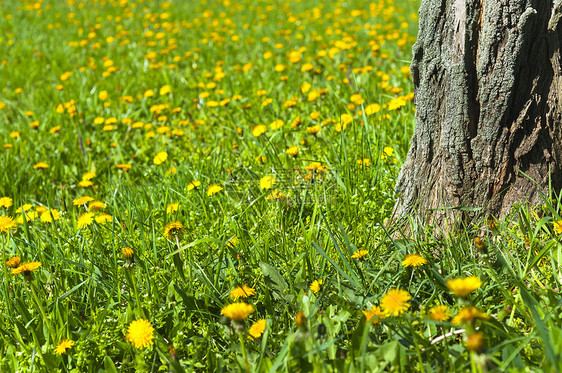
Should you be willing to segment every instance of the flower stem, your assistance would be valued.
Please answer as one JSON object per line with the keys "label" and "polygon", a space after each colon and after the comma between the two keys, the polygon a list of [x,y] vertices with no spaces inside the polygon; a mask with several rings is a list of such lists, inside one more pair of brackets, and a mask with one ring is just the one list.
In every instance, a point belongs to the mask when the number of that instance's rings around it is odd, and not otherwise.
{"label": "flower stem", "polygon": [[49,320],[39,299],[34,283],[31,281],[29,281],[32,297],[40,312],[44,323],[46,324],[49,335],[46,339],[47,343],[49,344],[51,334],[52,334]]}
{"label": "flower stem", "polygon": [[8,247],[9,243],[9,234],[6,242],[3,246],[2,251],[2,263],[4,274],[5,281],[4,282],[4,301],[6,305],[8,315],[12,316],[11,315],[11,305],[9,293],[9,289],[10,287],[8,283],[9,281],[8,270],[6,264],[6,248]]}
{"label": "flower stem", "polygon": [[140,298],[136,281],[135,271],[135,267],[131,268],[126,269],[126,277],[130,287],[132,287],[134,294],[137,307],[138,314],[142,317],[146,317],[141,306]]}
{"label": "flower stem", "polygon": [[246,372],[249,373],[249,366],[246,353],[245,347],[245,343],[243,333],[239,333],[240,343],[242,355],[244,361],[245,369]]}

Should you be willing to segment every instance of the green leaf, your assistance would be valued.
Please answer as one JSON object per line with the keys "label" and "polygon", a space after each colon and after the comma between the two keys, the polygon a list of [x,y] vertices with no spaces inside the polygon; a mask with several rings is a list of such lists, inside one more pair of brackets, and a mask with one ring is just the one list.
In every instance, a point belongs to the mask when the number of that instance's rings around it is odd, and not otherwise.
{"label": "green leaf", "polygon": [[270,277],[279,287],[281,291],[283,291],[287,290],[288,286],[287,282],[285,281],[283,277],[278,270],[278,269],[265,262],[260,262],[259,265],[261,270],[264,275],[265,276]]}
{"label": "green leaf", "polygon": [[316,242],[313,242],[313,247],[333,266],[340,275],[346,279],[352,284],[358,288],[362,288],[358,281],[357,279],[353,279],[336,264],[322,249]]}
{"label": "green leaf", "polygon": [[103,360],[104,368],[105,372],[112,373],[117,373],[117,370],[115,365],[109,356],[106,355]]}
{"label": "green leaf", "polygon": [[538,331],[543,343],[545,351],[545,355],[547,359],[550,363],[555,372],[560,372],[558,364],[558,358],[554,352],[553,345],[548,332],[548,329],[544,321],[540,316],[537,307],[537,301],[531,295],[527,290],[525,286],[519,281],[517,281],[517,286],[519,287],[522,299],[526,306],[530,309]]}

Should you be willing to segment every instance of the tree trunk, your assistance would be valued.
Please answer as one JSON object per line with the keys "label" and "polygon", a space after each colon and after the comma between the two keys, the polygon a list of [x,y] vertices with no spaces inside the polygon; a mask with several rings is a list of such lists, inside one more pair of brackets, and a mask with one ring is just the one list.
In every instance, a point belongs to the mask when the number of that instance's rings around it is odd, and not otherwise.
{"label": "tree trunk", "polygon": [[400,196],[395,206],[395,213],[399,216],[414,212],[419,213],[425,221],[443,225],[473,218],[475,208],[482,208],[481,212],[497,216],[508,212],[514,203],[527,201],[533,205],[541,201],[541,193],[548,195],[549,181],[557,193],[562,187],[562,60],[560,49],[562,34],[562,0],[421,0],[419,37],[414,46],[411,68],[415,91],[416,127],[406,161],[401,170],[396,188]]}

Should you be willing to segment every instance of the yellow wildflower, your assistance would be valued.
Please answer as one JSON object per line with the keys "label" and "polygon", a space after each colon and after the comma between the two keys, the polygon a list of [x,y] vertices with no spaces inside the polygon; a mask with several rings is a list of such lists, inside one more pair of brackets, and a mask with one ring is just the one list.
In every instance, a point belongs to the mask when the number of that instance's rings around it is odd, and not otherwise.
{"label": "yellow wildflower", "polygon": [[410,267],[410,266],[414,267],[421,266],[427,263],[427,260],[420,255],[418,254],[408,254],[402,262],[403,267]]}
{"label": "yellow wildflower", "polygon": [[249,329],[249,339],[254,340],[252,339],[257,338],[261,337],[266,328],[267,320],[265,319],[261,319],[252,324],[252,325]]}
{"label": "yellow wildflower", "polygon": [[315,280],[311,283],[310,288],[311,291],[316,294],[317,293],[321,290],[321,287],[323,283],[323,280],[321,279],[317,279],[319,280]]}
{"label": "yellow wildflower", "polygon": [[243,302],[236,302],[238,303],[233,303],[226,306],[222,308],[221,313],[229,318],[234,321],[240,322],[247,318],[250,314],[254,312],[254,308],[253,306]]}
{"label": "yellow wildflower", "polygon": [[477,289],[482,285],[482,281],[476,276],[471,276],[471,277],[451,279],[447,280],[447,287],[457,296],[462,298],[466,298],[470,293]]}
{"label": "yellow wildflower", "polygon": [[441,322],[446,321],[451,317],[451,313],[447,306],[445,305],[440,305],[433,307],[430,309],[428,314],[430,319]]}
{"label": "yellow wildflower", "polygon": [[74,341],[66,339],[62,339],[57,345],[55,349],[55,353],[59,355],[61,355],[66,352],[66,350],[71,348],[74,344]]}
{"label": "yellow wildflower", "polygon": [[373,306],[370,310],[364,310],[362,311],[365,317],[366,321],[375,324],[379,323],[381,320],[385,318],[385,314],[381,309],[381,308],[377,306]]}
{"label": "yellow wildflower", "polygon": [[125,338],[132,343],[135,347],[139,349],[150,346],[153,342],[154,334],[153,336],[154,329],[149,321],[144,319],[139,319],[132,322],[131,323],[128,328],[128,332]]}
{"label": "yellow wildflower", "polygon": [[242,286],[238,286],[231,291],[230,294],[230,298],[237,300],[240,298],[247,298],[247,297],[255,295],[256,291],[252,288],[246,285],[240,285]]}
{"label": "yellow wildflower", "polygon": [[397,316],[408,310],[411,304],[407,302],[411,299],[411,295],[405,290],[401,289],[390,289],[381,299],[381,307],[385,314],[390,315]]}

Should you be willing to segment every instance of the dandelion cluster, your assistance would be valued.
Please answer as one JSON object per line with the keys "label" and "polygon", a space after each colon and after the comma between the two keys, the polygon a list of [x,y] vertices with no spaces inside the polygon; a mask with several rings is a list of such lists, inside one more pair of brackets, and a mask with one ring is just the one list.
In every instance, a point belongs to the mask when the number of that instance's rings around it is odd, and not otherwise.
{"label": "dandelion cluster", "polygon": [[[526,287],[541,309],[557,316],[556,290],[557,260],[548,257],[559,245],[562,224],[556,207],[525,216],[517,227],[493,219],[456,240],[429,238],[422,223],[410,238],[392,215],[396,182],[415,122],[413,79],[428,79],[440,85],[440,77],[417,76],[415,65],[409,71],[418,20],[419,0],[191,1],[101,0],[78,1],[0,1],[0,131],[4,180],[0,197],[0,242],[5,278],[0,306],[8,321],[3,325],[4,349],[0,370],[80,371],[121,370],[250,370],[251,364],[261,364],[261,369],[290,371],[307,366],[379,369],[478,370],[475,355],[495,364],[505,355],[516,362],[536,360],[549,370],[540,335],[529,322],[535,314],[526,309]],[[527,264],[510,272],[489,262],[493,257]],[[389,350],[401,358],[380,367]],[[556,317],[545,318],[548,330],[557,331]],[[419,58],[429,58],[422,45],[416,52]],[[513,281],[511,272],[524,273],[526,278]],[[542,229],[520,228],[530,221]],[[534,350],[519,347],[522,340],[530,343]]]}

